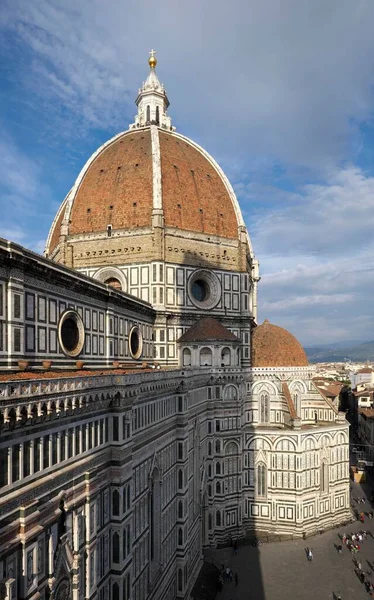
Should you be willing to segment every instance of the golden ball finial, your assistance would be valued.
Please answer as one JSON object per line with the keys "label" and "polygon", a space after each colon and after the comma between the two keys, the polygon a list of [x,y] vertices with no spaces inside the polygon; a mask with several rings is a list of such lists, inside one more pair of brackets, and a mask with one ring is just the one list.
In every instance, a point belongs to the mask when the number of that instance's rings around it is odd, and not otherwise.
{"label": "golden ball finial", "polygon": [[148,61],[150,68],[153,69],[155,68],[157,64],[157,60],[155,56],[155,51],[153,50],[149,51],[150,57]]}

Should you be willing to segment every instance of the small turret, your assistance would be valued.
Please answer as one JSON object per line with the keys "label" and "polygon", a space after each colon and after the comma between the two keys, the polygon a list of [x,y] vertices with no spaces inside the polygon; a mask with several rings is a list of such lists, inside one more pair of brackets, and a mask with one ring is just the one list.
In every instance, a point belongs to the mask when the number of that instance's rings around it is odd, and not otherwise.
{"label": "small turret", "polygon": [[171,124],[171,118],[167,116],[167,110],[169,103],[163,84],[160,83],[155,70],[157,63],[154,50],[151,50],[148,62],[150,69],[150,73],[140,89],[137,98],[135,102],[138,108],[138,113],[135,117],[135,123],[130,125],[130,129],[148,126],[149,125],[156,125],[164,129],[171,130],[176,130]]}

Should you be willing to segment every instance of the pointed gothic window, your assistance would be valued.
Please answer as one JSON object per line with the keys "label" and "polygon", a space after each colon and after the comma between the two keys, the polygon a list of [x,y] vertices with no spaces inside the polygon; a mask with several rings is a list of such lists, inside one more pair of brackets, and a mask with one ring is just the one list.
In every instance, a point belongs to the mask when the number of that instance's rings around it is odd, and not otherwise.
{"label": "pointed gothic window", "polygon": [[158,126],[160,122],[159,115],[159,106],[156,106],[156,123]]}
{"label": "pointed gothic window", "polygon": [[151,122],[150,121],[150,107],[151,106],[147,105],[147,110],[146,108],[147,112],[147,123]]}
{"label": "pointed gothic window", "polygon": [[266,495],[266,466],[262,463],[261,463],[257,465],[256,474],[256,495],[258,496],[265,497]]}
{"label": "pointed gothic window", "polygon": [[117,532],[113,533],[112,542],[112,554],[113,562],[117,564],[119,563],[119,536]]}
{"label": "pointed gothic window", "polygon": [[322,493],[327,493],[329,490],[328,466],[328,465],[324,460],[321,465],[320,482],[320,488]]}
{"label": "pointed gothic window", "polygon": [[267,423],[269,422],[270,410],[270,402],[269,395],[266,393],[260,395],[260,410],[259,412],[260,414],[260,423]]}
{"label": "pointed gothic window", "polygon": [[112,512],[114,516],[119,516],[119,515],[120,496],[118,490],[114,490],[112,496]]}
{"label": "pointed gothic window", "polygon": [[113,600],[119,600],[119,587],[118,583],[115,582],[113,585],[112,590],[112,596]]}

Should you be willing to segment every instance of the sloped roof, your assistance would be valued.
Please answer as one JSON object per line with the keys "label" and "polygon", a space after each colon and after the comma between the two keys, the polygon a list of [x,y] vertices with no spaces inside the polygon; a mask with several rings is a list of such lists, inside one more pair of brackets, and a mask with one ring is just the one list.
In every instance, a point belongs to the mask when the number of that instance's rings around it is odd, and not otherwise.
{"label": "sloped roof", "polygon": [[211,317],[204,317],[196,323],[180,337],[178,341],[179,343],[192,342],[201,342],[218,341],[237,342],[241,341],[237,337],[218,321]]}
{"label": "sloped roof", "polygon": [[291,396],[289,388],[286,382],[282,382],[282,390],[286,400],[291,418],[295,419],[297,416],[296,410]]}

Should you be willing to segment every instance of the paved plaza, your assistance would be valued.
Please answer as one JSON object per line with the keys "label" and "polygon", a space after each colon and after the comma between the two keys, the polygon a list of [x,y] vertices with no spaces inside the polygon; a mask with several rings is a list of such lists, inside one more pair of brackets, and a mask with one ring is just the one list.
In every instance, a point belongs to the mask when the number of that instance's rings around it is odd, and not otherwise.
{"label": "paved plaza", "polygon": [[[336,600],[341,596],[342,600],[357,600],[371,597],[355,573],[355,560],[361,560],[363,572],[372,574],[368,577],[374,584],[374,521],[365,517],[365,524],[356,521],[344,528],[337,529],[303,540],[263,544],[258,547],[248,546],[239,547],[237,555],[235,555],[232,548],[211,551],[216,561],[232,569],[233,573],[238,573],[238,586],[234,581],[225,583],[222,592],[218,593],[216,600],[314,600],[331,599]],[[367,539],[363,541],[360,552],[353,556],[347,548],[343,547],[342,554],[338,553],[337,546],[342,543],[339,535],[358,532],[363,529],[368,531]],[[351,482],[353,499],[364,496],[367,498],[366,503],[360,505],[359,509],[368,512],[371,507],[369,499],[371,495],[371,486],[362,486]],[[314,558],[313,562],[308,562],[305,550],[308,546],[313,549]]]}

